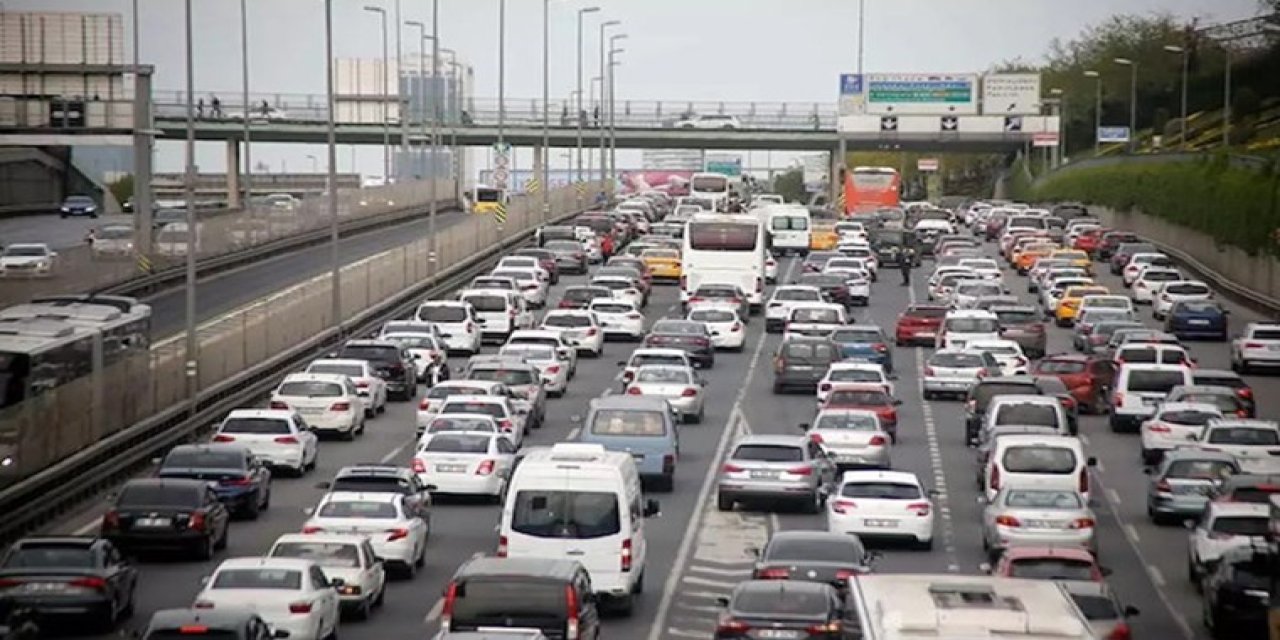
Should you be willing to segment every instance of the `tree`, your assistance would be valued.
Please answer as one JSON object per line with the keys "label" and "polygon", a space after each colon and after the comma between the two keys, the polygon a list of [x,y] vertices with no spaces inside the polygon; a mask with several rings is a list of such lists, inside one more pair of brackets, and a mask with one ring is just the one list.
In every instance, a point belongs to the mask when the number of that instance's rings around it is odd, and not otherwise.
{"label": "tree", "polygon": [[788,202],[808,202],[808,195],[805,190],[803,170],[799,168],[794,168],[774,177],[773,191],[784,198]]}
{"label": "tree", "polygon": [[123,176],[108,184],[108,188],[118,203],[122,204],[134,196],[134,178],[132,174],[128,174]]}

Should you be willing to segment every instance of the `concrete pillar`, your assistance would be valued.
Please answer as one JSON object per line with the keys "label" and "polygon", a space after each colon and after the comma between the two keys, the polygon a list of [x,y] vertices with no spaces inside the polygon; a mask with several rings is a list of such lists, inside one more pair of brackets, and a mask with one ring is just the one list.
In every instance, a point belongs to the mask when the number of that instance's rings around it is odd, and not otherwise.
{"label": "concrete pillar", "polygon": [[151,186],[153,170],[152,92],[151,74],[153,67],[148,66],[135,69],[134,122],[133,126],[134,144],[134,211],[136,251],[141,255],[151,255],[152,245],[153,207]]}
{"label": "concrete pillar", "polygon": [[226,180],[226,194],[229,209],[239,209],[241,205],[240,172],[240,140],[233,137],[226,140],[226,166],[225,170]]}
{"label": "concrete pillar", "polygon": [[532,177],[538,181],[540,189],[545,190],[547,185],[543,184],[546,180],[543,167],[544,157],[543,148],[538,144],[533,147],[534,154],[533,159],[533,166]]}

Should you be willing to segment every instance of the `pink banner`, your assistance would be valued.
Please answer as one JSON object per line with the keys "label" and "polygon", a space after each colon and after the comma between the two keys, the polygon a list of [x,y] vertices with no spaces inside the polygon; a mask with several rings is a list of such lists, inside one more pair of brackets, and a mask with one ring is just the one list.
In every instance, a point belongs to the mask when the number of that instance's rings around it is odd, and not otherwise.
{"label": "pink banner", "polygon": [[623,172],[620,176],[625,191],[630,192],[650,190],[665,191],[672,195],[687,195],[689,181],[695,171],[686,171],[654,170],[652,171],[643,171]]}

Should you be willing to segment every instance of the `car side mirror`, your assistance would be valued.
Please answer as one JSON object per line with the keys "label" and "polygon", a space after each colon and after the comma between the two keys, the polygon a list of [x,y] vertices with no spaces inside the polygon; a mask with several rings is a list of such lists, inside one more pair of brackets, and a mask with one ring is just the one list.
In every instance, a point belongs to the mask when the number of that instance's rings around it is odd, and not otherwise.
{"label": "car side mirror", "polygon": [[1091,456],[1087,458],[1086,463],[1088,467],[1096,467],[1098,462],[1096,457]]}
{"label": "car side mirror", "polygon": [[335,588],[339,588],[345,586],[345,580],[336,577],[329,580],[329,586]]}
{"label": "car side mirror", "polygon": [[1197,524],[1195,519],[1187,518],[1189,519],[1184,519],[1182,523],[1184,528],[1188,530],[1194,530]]}
{"label": "car side mirror", "polygon": [[903,401],[900,399],[894,399],[893,403],[895,406],[899,406],[903,404]]}
{"label": "car side mirror", "polygon": [[1107,577],[1113,574],[1113,570],[1108,567],[1100,567],[1099,570],[1102,576]]}
{"label": "car side mirror", "polygon": [[1140,609],[1132,605],[1126,605],[1123,610],[1123,616],[1127,618],[1139,616],[1141,612]]}
{"label": "car side mirror", "polygon": [[720,596],[716,598],[717,604],[722,607],[728,607],[730,603],[730,598],[726,596]]}
{"label": "car side mirror", "polygon": [[210,582],[211,576],[205,575],[207,576],[202,576],[199,581],[200,582],[201,586],[205,586]]}
{"label": "car side mirror", "polygon": [[650,499],[646,501],[643,516],[647,518],[660,515],[660,503],[656,500]]}
{"label": "car side mirror", "polygon": [[626,361],[617,361],[616,364],[617,366],[624,367],[628,364]]}
{"label": "car side mirror", "polygon": [[811,428],[811,424],[809,423],[799,423],[798,426],[799,430],[803,431],[807,431]]}

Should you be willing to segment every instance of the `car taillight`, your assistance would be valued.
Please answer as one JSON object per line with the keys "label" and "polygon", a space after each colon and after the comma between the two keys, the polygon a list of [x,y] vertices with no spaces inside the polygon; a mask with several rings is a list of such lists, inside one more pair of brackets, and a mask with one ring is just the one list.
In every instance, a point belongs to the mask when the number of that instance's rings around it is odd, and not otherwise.
{"label": "car taillight", "polygon": [[247,486],[252,484],[253,480],[252,476],[243,476],[245,477],[225,479],[221,481],[221,484],[232,486]]}
{"label": "car taillight", "polygon": [[289,610],[291,614],[309,614],[312,609],[312,602],[294,602],[289,604]]}
{"label": "car taillight", "polygon": [[202,512],[194,512],[189,516],[188,527],[191,530],[203,530],[205,526],[205,514]]}
{"label": "car taillight", "polygon": [[104,530],[109,529],[117,529],[120,525],[120,521],[118,512],[114,510],[111,510],[104,513],[102,520],[102,527]]}
{"label": "car taillight", "polygon": [[771,567],[759,570],[756,572],[755,579],[765,579],[763,580],[778,579],[785,580],[790,578],[790,570],[783,567]]}
{"label": "car taillight", "polygon": [[990,489],[998,491],[1001,485],[1001,479],[1000,470],[998,466],[993,465],[990,472],[989,481]]}
{"label": "car taillight", "polygon": [[927,502],[919,502],[917,503],[911,503],[906,505],[906,509],[915,513],[916,516],[921,517],[928,516],[931,510],[931,505]]}
{"label": "car taillight", "polygon": [[1074,520],[1070,523],[1068,528],[1077,530],[1082,529],[1090,529],[1094,527],[1096,523],[1094,519],[1090,518],[1079,518]]}
{"label": "car taillight", "polygon": [[868,442],[868,446],[884,446],[888,442],[885,437],[879,435],[875,435],[870,438]]}
{"label": "car taillight", "polygon": [[698,393],[697,388],[689,387],[684,389],[682,393],[682,397],[696,397]]}
{"label": "car taillight", "polygon": [[735,473],[744,471],[745,469],[743,467],[733,464],[727,463],[722,466],[722,471],[726,473]]}
{"label": "car taillight", "polygon": [[324,531],[323,527],[315,526],[304,526],[302,529],[302,533],[305,534],[320,533]]}
{"label": "car taillight", "polygon": [[1172,488],[1170,484],[1167,479],[1162,479],[1157,481],[1155,485],[1155,490],[1159,493],[1172,493]]}
{"label": "car taillight", "polygon": [[598,328],[592,327],[587,329],[585,333],[588,337],[592,336],[596,336],[598,333]]}
{"label": "car taillight", "polygon": [[794,467],[787,470],[786,473],[793,475],[807,476],[811,475],[813,471],[810,466],[800,466],[798,467]]}
{"label": "car taillight", "polygon": [[514,426],[513,422],[509,419],[505,419],[498,420],[498,424],[501,430],[508,433],[513,431]]}
{"label": "car taillight", "polygon": [[416,457],[411,460],[411,468],[414,473],[419,474],[426,473],[426,467],[424,461]]}
{"label": "car taillight", "polygon": [[730,332],[740,332],[743,328],[741,323],[735,322],[730,328]]}
{"label": "car taillight", "polygon": [[566,585],[565,590],[566,612],[566,640],[578,640],[580,634],[579,619],[579,604],[577,594],[572,585]]}
{"label": "car taillight", "polygon": [[232,442],[236,439],[234,437],[222,434],[218,434],[212,438],[212,442],[223,443]]}
{"label": "car taillight", "polygon": [[1119,392],[1113,393],[1112,404],[1113,407],[1122,406],[1124,401],[1124,394]]}
{"label": "car taillight", "polygon": [[1250,342],[1246,342],[1243,344],[1243,348],[1250,349],[1260,349],[1264,347],[1263,343]]}
{"label": "car taillight", "polygon": [[495,469],[495,460],[487,459],[482,461],[475,472],[475,475],[486,476],[491,475]]}
{"label": "car taillight", "polygon": [[284,402],[274,400],[269,403],[269,409],[286,410],[290,408],[288,404]]}
{"label": "car taillight", "polygon": [[830,621],[823,623],[810,625],[806,630],[808,635],[813,636],[828,636],[828,635],[841,632],[843,628],[841,621]]}
{"label": "car taillight", "polygon": [[1008,515],[1000,515],[996,517],[995,522],[998,526],[1003,526],[1015,528],[1021,527],[1023,525],[1018,518]]}
{"label": "car taillight", "polygon": [[688,282],[688,275],[681,275],[680,280],[680,288],[683,290],[687,290]]}
{"label": "car taillight", "polygon": [[499,538],[498,547],[496,553],[497,557],[504,558],[508,556],[509,550],[509,544],[508,537],[502,534]]}
{"label": "car taillight", "polygon": [[1114,627],[1113,627],[1111,632],[1107,635],[1106,640],[1131,640],[1132,637],[1130,628],[1128,624],[1124,622],[1120,622]]}
{"label": "car taillight", "polygon": [[633,547],[631,538],[622,540],[621,545],[620,567],[622,572],[627,572],[631,571],[633,562]]}
{"label": "car taillight", "polygon": [[107,585],[106,581],[102,578],[96,577],[75,579],[69,583],[70,586],[98,590],[104,590]]}
{"label": "car taillight", "polygon": [[691,297],[687,302],[691,304],[704,301],[704,299],[700,297],[694,296],[696,297]]}
{"label": "car taillight", "polygon": [[10,578],[0,578],[0,589],[10,588],[24,584],[21,580]]}
{"label": "car taillight", "polygon": [[638,387],[632,386],[627,389],[626,393],[629,395],[641,395],[643,394],[642,390]]}
{"label": "car taillight", "polygon": [[1087,469],[1082,469],[1079,475],[1078,488],[1081,494],[1089,493],[1089,477]]}
{"label": "car taillight", "polygon": [[344,412],[349,411],[351,407],[350,403],[346,402],[338,402],[330,405],[329,411],[336,412]]}
{"label": "car taillight", "polygon": [[545,368],[545,372],[551,374],[558,374],[560,370],[559,365],[551,365]]}
{"label": "car taillight", "polygon": [[764,283],[763,278],[757,277],[755,281],[755,289],[756,293],[762,293],[764,288]]}
{"label": "car taillight", "polygon": [[216,607],[213,602],[205,600],[196,600],[193,604],[193,608],[198,609],[212,609]]}
{"label": "car taillight", "polygon": [[923,375],[928,376],[932,376],[935,374],[935,370],[929,366],[925,366],[923,370]]}
{"label": "car taillight", "polygon": [[832,502],[832,510],[836,513],[845,514],[856,508],[856,502],[849,500],[840,499]]}
{"label": "car taillight", "polygon": [[368,388],[370,383],[364,380],[360,380],[355,382],[355,386],[358,388]]}
{"label": "car taillight", "polygon": [[637,312],[633,312],[626,315],[627,318],[633,320],[639,320],[643,319],[643,315]]}
{"label": "car taillight", "polygon": [[1241,388],[1236,390],[1237,396],[1243,399],[1251,399],[1253,396],[1253,392],[1251,388]]}
{"label": "car taillight", "polygon": [[299,440],[293,436],[282,436],[274,439],[274,443],[285,444],[299,444]]}
{"label": "car taillight", "polygon": [[386,539],[388,542],[407,538],[409,534],[409,529],[405,528],[395,528],[386,530],[388,534]]}
{"label": "car taillight", "polygon": [[1171,429],[1167,424],[1156,422],[1149,425],[1147,431],[1155,433],[1171,433]]}
{"label": "car taillight", "polygon": [[739,635],[744,634],[750,631],[751,626],[745,622],[727,616],[721,618],[717,624],[716,635]]}

